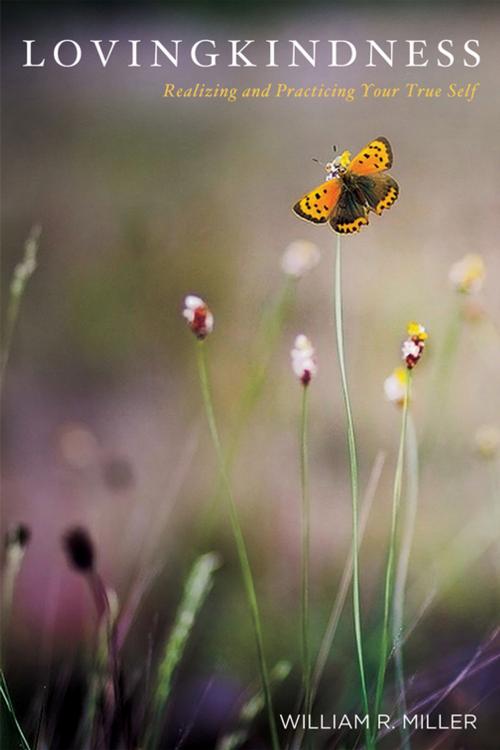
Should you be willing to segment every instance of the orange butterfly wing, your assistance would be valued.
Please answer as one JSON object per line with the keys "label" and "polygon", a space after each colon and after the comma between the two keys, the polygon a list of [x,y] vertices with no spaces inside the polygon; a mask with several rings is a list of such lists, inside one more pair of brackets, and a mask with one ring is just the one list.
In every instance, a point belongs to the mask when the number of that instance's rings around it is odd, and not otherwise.
{"label": "orange butterfly wing", "polygon": [[305,195],[293,206],[293,210],[296,215],[305,220],[318,224],[323,224],[327,222],[335,209],[342,191],[342,183],[340,179],[334,178],[323,183]]}
{"label": "orange butterfly wing", "polygon": [[368,175],[387,170],[392,166],[393,160],[393,156],[392,149],[388,140],[384,137],[379,137],[366,145],[351,161],[347,171],[357,175]]}

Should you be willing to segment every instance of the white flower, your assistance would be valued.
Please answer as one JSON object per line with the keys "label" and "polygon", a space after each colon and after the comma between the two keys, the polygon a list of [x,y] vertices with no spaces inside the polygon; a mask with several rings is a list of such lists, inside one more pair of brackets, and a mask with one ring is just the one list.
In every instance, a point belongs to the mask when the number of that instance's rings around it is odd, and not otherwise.
{"label": "white flower", "polygon": [[393,372],[384,382],[384,392],[387,400],[400,406],[404,403],[408,378],[407,370],[402,367],[398,367]]}
{"label": "white flower", "polygon": [[408,357],[416,359],[420,356],[420,348],[417,343],[416,343],[411,339],[407,339],[409,340],[405,340],[402,346],[402,357],[405,361]]}
{"label": "white flower", "polygon": [[402,345],[402,358],[405,362],[408,369],[413,369],[420,359],[422,355],[426,342],[428,338],[428,334],[424,326],[415,321],[408,322],[407,331],[409,338],[404,341]]}
{"label": "white flower", "polygon": [[465,294],[474,294],[479,292],[482,288],[486,274],[484,262],[481,256],[476,254],[468,254],[451,266],[449,273],[449,280],[453,287],[458,291]]}
{"label": "white flower", "polygon": [[291,351],[291,357],[292,369],[294,373],[300,380],[304,386],[308,385],[311,380],[317,373],[317,365],[315,355],[315,351],[310,341],[305,335],[302,334],[297,336],[294,343],[294,347]]}
{"label": "white flower", "polygon": [[281,267],[284,273],[295,278],[300,278],[317,266],[321,256],[318,247],[312,242],[301,240],[297,240],[290,243],[283,254],[281,260]]}
{"label": "white flower", "polygon": [[202,340],[213,331],[214,325],[214,319],[210,310],[202,298],[194,295],[188,295],[184,301],[184,306],[183,315],[192,331],[198,339]]}

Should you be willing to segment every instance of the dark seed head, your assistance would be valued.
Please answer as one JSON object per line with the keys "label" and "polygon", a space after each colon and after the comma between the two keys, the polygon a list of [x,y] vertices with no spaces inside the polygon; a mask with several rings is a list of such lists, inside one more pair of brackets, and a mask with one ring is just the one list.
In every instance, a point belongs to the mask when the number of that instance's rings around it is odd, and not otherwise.
{"label": "dark seed head", "polygon": [[31,530],[26,524],[20,523],[11,527],[7,532],[5,536],[5,546],[8,548],[17,545],[22,548],[25,548],[29,543],[31,536]]}
{"label": "dark seed head", "polygon": [[94,547],[88,531],[82,527],[76,527],[67,531],[64,535],[62,541],[70,566],[81,572],[87,572],[93,569],[95,557]]}

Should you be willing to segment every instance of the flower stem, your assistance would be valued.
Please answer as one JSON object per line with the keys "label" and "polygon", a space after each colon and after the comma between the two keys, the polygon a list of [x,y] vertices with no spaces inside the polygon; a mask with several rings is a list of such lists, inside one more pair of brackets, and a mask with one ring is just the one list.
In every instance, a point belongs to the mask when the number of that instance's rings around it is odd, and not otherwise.
{"label": "flower stem", "polygon": [[[238,454],[243,434],[253,411],[261,396],[265,383],[275,346],[294,301],[296,290],[296,281],[287,277],[273,305],[264,313],[258,341],[247,381],[244,385],[235,422],[226,446],[225,455],[226,470],[230,470]],[[207,504],[200,521],[195,547],[203,547],[212,532],[216,518],[216,512],[223,489],[222,477],[220,475],[213,495]]]}
{"label": "flower stem", "polygon": [[310,553],[310,508],[308,468],[308,386],[303,386],[300,434],[300,453],[302,508],[302,551],[301,602],[302,650],[303,674],[304,708],[304,713],[309,714],[311,710],[311,667],[309,643],[309,575]]}
{"label": "flower stem", "polygon": [[[393,643],[396,672],[396,681],[399,695],[398,702],[399,715],[401,719],[407,712],[407,705],[404,675],[403,644],[405,597],[409,563],[415,527],[418,498],[418,446],[415,428],[411,413],[408,418],[406,442],[407,468],[408,483],[407,490],[406,516],[402,535],[401,548],[397,565],[394,593],[393,620]],[[410,734],[403,721],[400,726],[402,744],[402,750],[411,750]]]}
{"label": "flower stem", "polygon": [[393,488],[393,493],[390,536],[388,556],[386,566],[384,592],[384,605],[382,631],[379,653],[379,660],[374,707],[375,722],[380,709],[383,695],[387,663],[389,640],[389,620],[391,607],[396,550],[396,544],[398,521],[402,492],[402,485],[409,404],[411,388],[411,370],[408,370],[402,416],[398,455]]}
{"label": "flower stem", "polygon": [[[359,565],[358,522],[358,472],[355,434],[346,373],[344,351],[341,263],[341,247],[340,236],[337,236],[334,288],[334,297],[336,337],[338,355],[347,426],[347,438],[350,464],[352,511],[352,540],[353,562],[353,607],[355,640],[361,687],[361,694],[363,707],[365,714],[369,715],[369,709],[365,670],[361,622],[360,599]],[[369,730],[367,730],[367,748],[373,747]]]}
{"label": "flower stem", "polygon": [[[353,571],[353,549],[351,544],[350,552],[346,561],[328,621],[312,671],[311,680],[310,705],[314,704],[318,690],[337,631],[338,626],[351,586]],[[374,462],[362,504],[359,520],[359,532],[358,545],[361,545],[374,499],[380,480],[385,460],[384,452],[379,452]],[[296,732],[294,740],[290,747],[294,750],[301,747],[305,730],[299,727]]]}
{"label": "flower stem", "polygon": [[209,383],[205,352],[205,346],[203,342],[199,342],[197,348],[197,360],[201,388],[208,424],[218,461],[220,474],[227,498],[230,520],[253,624],[257,648],[262,686],[268,717],[272,746],[273,750],[280,748],[273,710],[269,676],[264,650],[261,622],[254,581],[247,550],[229,478],[226,460],[218,432]]}

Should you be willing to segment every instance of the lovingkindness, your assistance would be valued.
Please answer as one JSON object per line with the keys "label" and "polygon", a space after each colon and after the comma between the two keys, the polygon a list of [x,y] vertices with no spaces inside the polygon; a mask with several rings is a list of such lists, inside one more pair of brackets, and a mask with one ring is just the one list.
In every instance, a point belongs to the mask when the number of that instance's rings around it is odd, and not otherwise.
{"label": "lovingkindness", "polygon": [[84,61],[91,61],[104,68],[111,62],[115,62],[117,53],[124,55],[124,61],[128,68],[173,66],[179,68],[187,64],[201,68],[224,67],[232,68],[329,67],[349,67],[357,61],[360,66],[374,68],[379,66],[415,68],[431,67],[448,68],[455,65],[467,68],[477,67],[481,61],[479,39],[468,39],[458,43],[451,39],[442,39],[435,43],[428,43],[426,39],[380,40],[368,39],[356,44],[347,39],[310,40],[246,39],[229,39],[222,42],[209,38],[199,39],[190,44],[181,39],[162,40],[118,39],[89,39],[81,42],[70,38],[47,45],[36,39],[24,39],[24,67],[42,67],[53,65],[64,68],[72,68]]}

